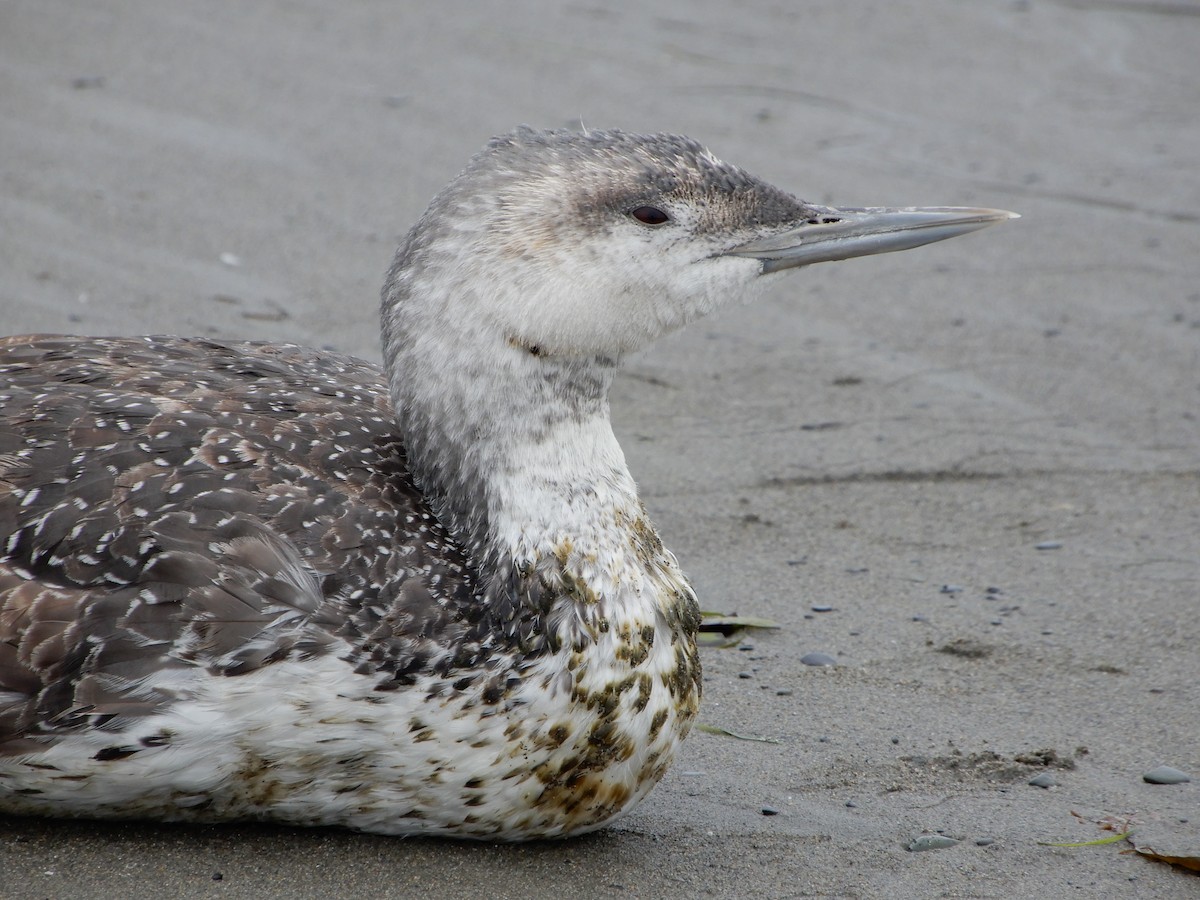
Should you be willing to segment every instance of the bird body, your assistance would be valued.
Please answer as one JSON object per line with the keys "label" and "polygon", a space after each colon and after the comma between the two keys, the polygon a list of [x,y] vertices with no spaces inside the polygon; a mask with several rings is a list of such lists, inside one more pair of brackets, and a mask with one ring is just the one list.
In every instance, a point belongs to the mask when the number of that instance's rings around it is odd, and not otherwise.
{"label": "bird body", "polygon": [[170,338],[15,337],[0,340],[0,811],[23,814],[340,825],[372,832],[512,839],[562,836],[599,828],[636,804],[659,781],[695,717],[701,693],[697,600],[647,517],[608,420],[608,388],[622,356],[795,266],[942,239],[1009,217],[991,210],[833,210],[805,204],[723,162],[684,137],[521,131],[494,140],[433,202],[402,244],[384,287],[382,312],[385,367],[294,346]]}

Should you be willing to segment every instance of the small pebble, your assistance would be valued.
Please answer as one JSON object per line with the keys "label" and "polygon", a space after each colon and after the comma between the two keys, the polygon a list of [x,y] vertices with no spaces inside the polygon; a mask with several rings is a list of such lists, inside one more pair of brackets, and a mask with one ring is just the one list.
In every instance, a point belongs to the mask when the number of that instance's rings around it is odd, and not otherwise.
{"label": "small pebble", "polygon": [[777,689],[775,692],[776,696],[793,696],[793,689],[784,689]]}
{"label": "small pebble", "polygon": [[1173,767],[1162,765],[1144,773],[1143,780],[1148,783],[1155,784],[1177,784],[1186,783],[1191,781],[1190,775]]}
{"label": "small pebble", "polygon": [[762,815],[767,816],[773,816],[778,815],[779,811],[775,808],[771,806],[763,806],[761,810]]}
{"label": "small pebble", "polygon": [[857,804],[851,800],[845,802],[845,808],[857,808]]}
{"label": "small pebble", "polygon": [[895,736],[894,736],[890,738],[890,742],[894,745],[898,745],[900,742],[900,738]]}
{"label": "small pebble", "polygon": [[911,617],[913,622],[924,622],[928,621],[926,616],[918,614]]}
{"label": "small pebble", "polygon": [[960,841],[943,835],[932,834],[934,835],[922,835],[914,839],[907,845],[907,849],[911,852],[918,852],[948,848],[957,845]]}
{"label": "small pebble", "polygon": [[213,873],[212,878],[213,881],[223,881],[223,873],[219,872],[215,872],[217,873]]}
{"label": "small pebble", "polygon": [[738,673],[738,677],[741,679],[749,679],[753,678],[753,674],[747,671],[743,671]]}
{"label": "small pebble", "polygon": [[813,652],[805,655],[801,658],[800,662],[805,665],[812,666],[834,666],[837,664],[836,659],[828,654],[821,652]]}
{"label": "small pebble", "polygon": [[747,643],[742,643],[737,649],[742,652],[750,652],[755,649],[753,644]]}
{"label": "small pebble", "polygon": [[998,587],[994,586],[989,586],[985,588],[985,593],[991,595],[995,595],[1003,593],[1002,589]]}
{"label": "small pebble", "polygon": [[989,837],[983,837],[975,840],[975,844],[978,846],[989,846],[994,843],[994,839]]}
{"label": "small pebble", "polygon": [[810,607],[813,612],[821,613],[833,611],[834,607],[830,605],[822,604],[815,604]]}
{"label": "small pebble", "polygon": [[1057,781],[1051,773],[1047,772],[1038,775],[1028,781],[1029,785],[1047,789],[1057,786]]}
{"label": "small pebble", "polygon": [[943,584],[940,589],[940,593],[945,594],[956,594],[963,591],[963,587],[958,585],[950,584]]}
{"label": "small pebble", "polygon": [[1044,541],[1035,545],[1035,550],[1044,551],[1061,549],[1063,545],[1061,541]]}

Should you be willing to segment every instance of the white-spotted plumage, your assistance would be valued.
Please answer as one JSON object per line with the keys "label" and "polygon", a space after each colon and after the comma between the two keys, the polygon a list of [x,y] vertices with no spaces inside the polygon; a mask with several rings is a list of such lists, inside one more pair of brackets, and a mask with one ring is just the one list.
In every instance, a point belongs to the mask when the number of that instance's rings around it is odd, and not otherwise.
{"label": "white-spotted plumage", "polygon": [[402,244],[383,292],[384,372],[358,360],[292,346],[165,338],[0,338],[0,812],[212,821],[246,819],[345,826],[374,832],[516,839],[570,835],[600,827],[636,804],[661,777],[696,714],[700,693],[696,603],[690,587],[646,516],[608,420],[608,387],[622,356],[797,265],[925,244],[1009,217],[991,210],[835,210],[807,205],[719,160],[685,137],[520,131],[494,140],[433,202]]}

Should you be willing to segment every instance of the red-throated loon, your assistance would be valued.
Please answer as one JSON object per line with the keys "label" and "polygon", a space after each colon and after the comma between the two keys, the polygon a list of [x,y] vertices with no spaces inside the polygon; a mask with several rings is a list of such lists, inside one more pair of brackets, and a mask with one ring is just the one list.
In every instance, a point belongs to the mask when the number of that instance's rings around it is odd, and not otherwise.
{"label": "red-throated loon", "polygon": [[804,203],[676,136],[520,130],[493,140],[433,202],[400,246],[382,294],[384,370],[353,358],[287,345],[175,338],[16,337],[0,340],[0,812],[203,821],[258,819],[396,834],[436,834],[510,840],[570,835],[601,827],[639,802],[661,777],[694,719],[700,695],[696,600],[684,575],[648,520],[609,424],[608,388],[622,356],[798,266],[918,246],[982,228],[1012,216],[987,209],[832,209]]}

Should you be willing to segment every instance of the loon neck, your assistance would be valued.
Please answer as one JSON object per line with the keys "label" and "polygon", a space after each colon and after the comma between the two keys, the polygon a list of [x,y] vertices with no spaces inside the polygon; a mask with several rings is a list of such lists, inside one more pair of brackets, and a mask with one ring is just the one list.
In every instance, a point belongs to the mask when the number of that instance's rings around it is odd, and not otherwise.
{"label": "loon neck", "polygon": [[446,324],[417,334],[390,327],[385,313],[385,356],[394,407],[412,474],[442,522],[478,565],[506,559],[518,565],[563,552],[565,547],[600,549],[622,522],[640,520],[641,504],[609,419],[608,393],[618,360],[607,357],[556,359],[478,332],[468,323]]}

